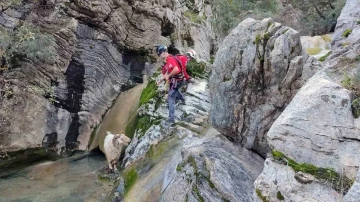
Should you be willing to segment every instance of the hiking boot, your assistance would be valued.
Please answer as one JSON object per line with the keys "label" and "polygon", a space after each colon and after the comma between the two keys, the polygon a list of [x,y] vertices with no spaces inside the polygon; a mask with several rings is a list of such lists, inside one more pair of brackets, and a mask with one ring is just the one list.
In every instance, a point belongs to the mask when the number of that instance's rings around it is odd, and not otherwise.
{"label": "hiking boot", "polygon": [[171,120],[163,120],[161,123],[162,126],[165,127],[175,127],[176,126],[175,121]]}
{"label": "hiking boot", "polygon": [[179,103],[181,105],[186,105],[186,104],[185,100],[180,100]]}
{"label": "hiking boot", "polygon": [[185,100],[178,100],[176,104],[177,107],[184,105],[186,105]]}
{"label": "hiking boot", "polygon": [[175,127],[176,125],[174,120],[169,120],[167,121],[170,127]]}

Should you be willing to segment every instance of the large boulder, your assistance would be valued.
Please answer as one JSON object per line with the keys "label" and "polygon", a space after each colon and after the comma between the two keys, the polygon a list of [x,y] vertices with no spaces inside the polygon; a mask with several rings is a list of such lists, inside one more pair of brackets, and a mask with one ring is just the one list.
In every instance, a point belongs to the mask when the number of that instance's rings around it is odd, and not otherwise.
{"label": "large boulder", "polygon": [[219,134],[214,132],[211,136],[203,138],[199,140],[194,140],[183,146],[180,162],[177,166],[177,172],[171,176],[172,180],[163,191],[160,201],[187,201],[214,201],[253,201],[253,193],[254,186],[253,184],[254,180],[259,174],[263,167],[263,159],[256,154],[244,148],[240,148],[235,145]]}
{"label": "large boulder", "polygon": [[305,80],[309,78],[319,68],[313,66],[314,60],[303,53],[300,40],[299,32],[275,22],[270,18],[259,21],[249,18],[240,23],[224,40],[217,51],[214,63],[214,67],[210,80],[210,88],[212,105],[210,118],[212,125],[223,134],[244,145],[246,148],[254,150],[263,156],[265,156],[269,149],[266,139],[266,134],[272,124],[285,108]]}
{"label": "large boulder", "polygon": [[314,76],[302,87],[288,106],[271,127],[268,133],[268,141],[273,152],[266,161],[264,170],[255,183],[257,200],[276,200],[280,192],[282,197],[287,201],[358,201],[360,195],[358,191],[359,184],[358,171],[360,164],[360,159],[357,155],[360,151],[360,120],[353,111],[355,97],[354,93],[356,89],[358,72],[360,67],[360,62],[357,57],[360,53],[360,37],[359,33],[360,27],[358,20],[360,16],[360,3],[355,0],[348,0],[338,20],[332,43],[332,53],[324,63],[324,68]]}

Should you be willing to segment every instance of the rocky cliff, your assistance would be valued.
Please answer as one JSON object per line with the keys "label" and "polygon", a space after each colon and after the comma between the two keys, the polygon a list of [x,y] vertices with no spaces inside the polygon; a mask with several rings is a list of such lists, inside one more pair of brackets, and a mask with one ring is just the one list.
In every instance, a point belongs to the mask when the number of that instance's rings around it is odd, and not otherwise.
{"label": "rocky cliff", "polygon": [[[126,150],[123,165],[125,169],[122,174],[122,180],[116,180],[118,185],[109,196],[108,200],[141,201],[162,201],[166,202],[171,201],[249,201],[253,199],[254,180],[260,173],[263,167],[263,160],[259,155],[244,148],[240,148],[208,125],[208,119],[210,106],[209,91],[206,79],[193,79],[193,82],[189,84],[184,93],[186,105],[177,105],[176,110],[177,127],[169,128],[163,124],[168,115],[167,104],[162,102],[162,88],[153,88],[150,82],[143,92],[149,92],[149,88],[154,90],[151,99],[146,99],[140,109],[140,119],[138,120],[134,138]],[[112,175],[103,174],[99,175],[105,179],[113,179]]]}
{"label": "rocky cliff", "polygon": [[266,160],[264,170],[255,183],[256,190],[254,194],[258,196],[258,201],[276,201],[280,200],[291,201],[358,201],[359,194],[358,189],[359,184],[357,175],[360,164],[360,159],[358,155],[360,147],[359,142],[360,128],[357,109],[358,90],[359,69],[360,62],[359,58],[360,52],[360,26],[359,22],[360,16],[360,2],[356,0],[348,0],[339,18],[335,32],[332,39],[332,53],[322,65],[322,70],[315,74],[298,92],[291,102],[273,124],[267,134],[267,139],[272,151]]}
{"label": "rocky cliff", "polygon": [[259,21],[248,18],[238,25],[224,40],[216,54],[213,71],[210,80],[210,88],[212,105],[210,120],[214,127],[222,133],[235,141],[240,143],[249,149],[256,151],[264,157],[270,149],[266,140],[266,135],[272,124],[275,120],[283,111],[301,86],[318,68],[313,57],[310,57],[302,50],[299,32],[275,22],[270,18]]}
{"label": "rocky cliff", "polygon": [[[142,72],[145,68],[151,68],[154,58],[153,49],[160,43],[171,46],[173,52],[181,51],[190,46],[199,51],[199,57],[208,60],[211,47],[210,37],[211,30],[208,26],[204,1],[195,1],[197,10],[189,10],[195,15],[203,16],[202,21],[195,23],[182,15],[194,5],[187,5],[185,1],[168,0],[159,2],[155,1],[71,1],[61,0],[59,1],[38,1],[34,3],[23,3],[11,5],[11,1],[5,1],[12,6],[4,8],[0,14],[0,24],[2,31],[10,31],[24,25],[40,28],[41,32],[51,34],[55,42],[55,46],[51,50],[55,55],[54,59],[46,63],[38,60],[21,60],[16,68],[1,70],[0,74],[2,86],[0,104],[0,152],[2,156],[11,162],[16,154],[12,152],[34,148],[46,148],[62,155],[68,151],[86,149],[90,140],[91,134],[100,122],[103,115],[122,90],[142,81]],[[37,153],[42,154],[47,153],[40,149]],[[29,151],[22,157],[25,159]]]}

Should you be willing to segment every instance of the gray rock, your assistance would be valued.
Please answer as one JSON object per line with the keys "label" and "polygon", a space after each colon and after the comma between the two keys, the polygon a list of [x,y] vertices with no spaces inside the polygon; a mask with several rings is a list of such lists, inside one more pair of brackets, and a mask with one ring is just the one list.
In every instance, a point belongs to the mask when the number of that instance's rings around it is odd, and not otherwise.
{"label": "gray rock", "polygon": [[360,169],[357,174],[356,179],[353,186],[350,189],[348,193],[344,196],[343,201],[346,202],[354,202],[358,201],[358,200],[360,196]]}
{"label": "gray rock", "polygon": [[260,202],[264,201],[259,198],[258,193],[269,201],[280,201],[278,197],[278,192],[284,197],[284,201],[300,201],[323,202],[338,201],[342,198],[341,194],[330,188],[331,186],[327,184],[322,183],[315,179],[307,179],[307,182],[299,182],[296,178],[297,173],[290,167],[286,165],[279,164],[268,158],[264,163],[265,167],[260,176],[256,179],[255,183],[255,187],[254,196],[256,202]]}
{"label": "gray rock", "polygon": [[[360,131],[358,123],[353,117],[351,110],[351,97],[350,92],[332,81],[325,71],[320,71],[302,87],[289,105],[273,124],[268,133],[268,141],[272,149],[282,152],[288,157],[299,163],[303,163],[312,164],[318,167],[334,169],[336,172],[351,179],[355,178],[360,163],[360,159],[357,154],[359,152],[360,144],[357,137]],[[298,178],[290,166],[276,164],[271,158],[266,161],[264,170],[261,176],[256,181],[256,188],[260,190],[270,200],[275,197],[278,190],[280,190],[285,199],[296,201],[310,200],[312,198],[322,201],[335,201],[342,198],[342,194],[334,190],[331,185],[320,183],[313,183],[312,180],[300,183],[294,183],[294,177]],[[283,181],[286,174],[290,182]],[[275,180],[279,184],[272,185]],[[288,186],[290,184],[297,186]]]}
{"label": "gray rock", "polygon": [[[181,2],[174,0],[167,0],[159,2],[154,0],[148,1],[82,1],[78,0],[69,2],[64,0],[58,1],[48,1],[45,9],[37,9],[35,4],[29,3],[9,9],[0,14],[0,27],[9,30],[21,24],[27,24],[40,27],[42,31],[51,34],[57,43],[53,50],[57,58],[47,63],[40,61],[27,61],[21,64],[21,68],[5,71],[3,76],[14,93],[11,100],[0,99],[0,124],[1,152],[10,151],[15,151],[47,145],[58,142],[55,149],[59,152],[76,149],[86,150],[93,130],[101,122],[102,116],[111,106],[113,101],[123,89],[136,84],[136,78],[141,75],[146,63],[145,58],[154,57],[154,47],[162,43],[168,45],[174,42],[169,40],[176,35],[181,43],[176,47],[184,52],[188,47],[184,42],[184,38],[193,42],[192,47],[199,51],[199,56],[208,59],[211,46],[208,40],[210,33],[207,29],[207,25],[200,25],[200,33],[194,32],[190,33],[190,27],[181,15],[187,8],[180,7]],[[53,104],[44,93],[35,92],[27,89],[36,88],[43,92],[53,89],[55,100]],[[205,7],[203,1],[196,1],[197,8],[201,10]],[[19,23],[21,19],[25,23]]]}
{"label": "gray rock", "polygon": [[[358,30],[359,26],[356,22],[359,16],[360,8],[358,1],[348,0],[338,20],[337,26],[332,43],[332,53],[324,64],[324,69],[317,73],[301,88],[288,106],[271,127],[268,133],[268,141],[272,149],[279,151],[299,163],[310,164],[318,167],[334,169],[340,176],[340,189],[335,189],[333,185],[329,185],[327,180],[317,178],[308,174],[306,176],[296,172],[289,166],[276,163],[271,157],[266,160],[264,171],[255,182],[255,186],[269,201],[276,200],[277,192],[280,190],[286,201],[358,201],[359,174],[360,159],[358,155],[360,148],[359,134],[360,130],[360,119],[353,116],[351,107],[353,99],[352,92],[344,88],[342,83],[347,73],[352,78],[353,73],[360,67],[359,61],[354,58],[360,54]],[[348,28],[355,30],[348,37],[342,36],[343,31]],[[344,183],[345,176],[351,180],[357,179],[352,183]]]}
{"label": "gray rock", "polygon": [[[284,109],[301,86],[305,80],[309,78],[317,69],[312,67],[312,65],[305,65],[308,55],[303,55],[301,46],[299,33],[291,28],[285,27],[278,23],[273,22],[271,18],[260,21],[250,19],[246,19],[235,28],[224,40],[220,46],[216,54],[213,71],[210,80],[210,88],[212,105],[210,118],[212,125],[223,134],[232,138],[237,142],[239,142],[249,149],[253,149],[263,156],[265,156],[269,149],[266,139],[266,134],[272,124]],[[306,75],[302,76],[305,71]]]}
{"label": "gray rock", "polygon": [[[351,96],[350,92],[332,81],[327,77],[325,72],[320,72],[308,81],[308,82],[297,94],[289,105],[274,123],[268,133],[268,140],[272,149],[279,150],[289,157],[298,162],[306,162],[325,168],[333,168],[338,172],[342,172],[344,168],[348,176],[354,178],[357,172],[357,168],[360,164],[360,159],[357,154],[360,150],[360,143],[356,139],[360,131],[359,126],[355,125],[354,119],[351,110]],[[299,147],[302,149],[293,149]]]}
{"label": "gray rock", "polygon": [[224,201],[224,199],[231,201],[252,201],[253,186],[253,182],[261,170],[263,161],[261,157],[243,148],[238,147],[219,134],[214,135],[197,140],[185,145],[182,149],[182,161],[178,164],[176,173],[171,177],[172,181],[164,190],[160,201],[182,201],[187,198],[190,201],[196,201],[200,200],[209,201]]}
{"label": "gray rock", "polygon": [[[347,0],[345,5],[338,19],[337,20],[336,28],[332,39],[332,49],[336,50],[337,49],[347,49],[342,46],[348,46],[345,44],[358,44],[358,43],[360,39],[360,23],[359,25],[360,11],[359,13],[360,2],[356,0]],[[352,33],[347,36],[349,37],[344,37],[343,34],[346,29],[350,29]]]}
{"label": "gray rock", "polygon": [[206,80],[195,80],[193,77],[193,82],[189,84],[184,94],[186,104],[181,106],[176,107],[175,115],[177,120],[177,124],[176,128],[170,128],[165,124],[168,117],[167,103],[163,103],[158,107],[156,107],[157,103],[156,99],[162,99],[162,97],[157,97],[144,104],[139,110],[139,114],[142,116],[149,116],[151,119],[162,120],[160,124],[154,124],[146,131],[142,131],[142,129],[137,129],[131,143],[127,148],[123,162],[126,168],[146,155],[152,145],[156,145],[172,135],[176,134],[179,138],[190,136],[196,136],[196,133],[203,133],[206,129],[208,117],[208,112],[210,108],[209,98],[209,94]]}

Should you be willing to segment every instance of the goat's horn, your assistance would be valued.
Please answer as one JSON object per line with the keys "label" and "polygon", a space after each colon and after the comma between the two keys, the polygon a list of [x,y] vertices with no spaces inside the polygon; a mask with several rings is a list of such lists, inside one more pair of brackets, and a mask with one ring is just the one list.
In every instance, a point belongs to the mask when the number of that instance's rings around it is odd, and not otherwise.
{"label": "goat's horn", "polygon": [[121,137],[120,136],[114,135],[113,140],[112,138],[112,143],[114,147],[115,147],[117,139]]}

